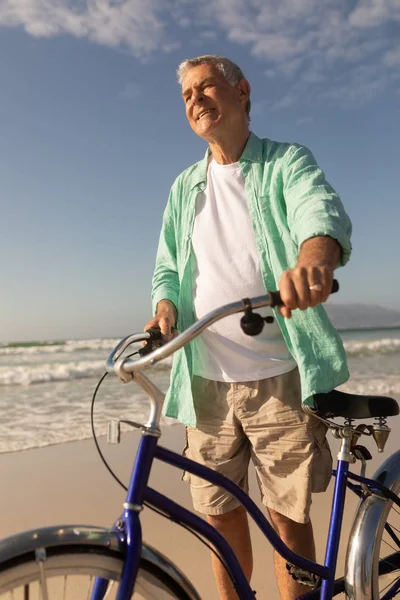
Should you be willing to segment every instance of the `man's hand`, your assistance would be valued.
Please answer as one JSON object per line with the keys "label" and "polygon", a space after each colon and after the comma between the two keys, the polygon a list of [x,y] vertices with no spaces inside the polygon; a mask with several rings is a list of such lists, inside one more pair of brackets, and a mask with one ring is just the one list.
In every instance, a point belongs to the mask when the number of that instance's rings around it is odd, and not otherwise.
{"label": "man's hand", "polygon": [[310,307],[314,307],[327,300],[331,292],[334,270],[340,258],[341,248],[337,241],[327,236],[319,236],[308,240],[301,246],[298,262],[294,269],[284,272],[279,283],[279,288],[284,305],[278,309],[280,314],[287,318],[291,317],[292,310],[297,309],[304,310]]}
{"label": "man's hand", "polygon": [[163,342],[166,343],[170,341],[179,334],[175,327],[177,315],[177,311],[175,305],[167,299],[158,302],[156,316],[154,317],[145,325],[144,330],[145,331],[151,328],[160,328]]}

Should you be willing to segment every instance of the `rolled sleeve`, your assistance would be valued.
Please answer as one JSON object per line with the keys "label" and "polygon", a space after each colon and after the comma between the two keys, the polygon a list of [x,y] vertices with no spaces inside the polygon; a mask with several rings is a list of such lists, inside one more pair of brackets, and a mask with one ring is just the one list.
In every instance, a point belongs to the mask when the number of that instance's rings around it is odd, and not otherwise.
{"label": "rolled sleeve", "polygon": [[175,234],[175,230],[171,206],[170,198],[163,216],[163,221],[156,258],[156,263],[152,283],[152,302],[153,314],[156,314],[157,305],[159,301],[165,299],[170,300],[178,308],[179,288],[180,290],[177,262]]}
{"label": "rolled sleeve", "polygon": [[287,208],[287,216],[288,224],[292,238],[299,248],[309,238],[320,236],[328,236],[336,240],[340,244],[342,251],[340,265],[345,265],[349,259],[352,248],[350,239],[352,228],[351,222],[338,195],[327,181],[323,172],[318,166],[312,153],[303,146],[293,145],[288,152],[288,156],[283,175],[283,184],[284,196]]}

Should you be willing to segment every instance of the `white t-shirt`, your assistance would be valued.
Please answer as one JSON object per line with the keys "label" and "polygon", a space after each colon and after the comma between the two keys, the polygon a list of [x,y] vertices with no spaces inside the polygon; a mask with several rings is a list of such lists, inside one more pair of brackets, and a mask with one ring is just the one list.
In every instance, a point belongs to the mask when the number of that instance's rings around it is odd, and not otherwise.
{"label": "white t-shirt", "polygon": [[[208,168],[206,190],[197,196],[196,211],[192,243],[195,258],[193,268],[195,317],[200,318],[217,307],[249,297],[256,297],[266,293],[261,276],[259,255],[250,218],[244,182],[239,163],[221,165],[212,160]],[[222,319],[210,327],[193,341],[193,374],[212,380],[234,382],[258,380],[282,374],[293,369],[296,365],[289,352],[275,318],[273,324],[265,324],[262,334],[255,336],[247,336],[241,331],[240,322],[243,312]],[[271,308],[256,310],[263,316],[274,316]]]}

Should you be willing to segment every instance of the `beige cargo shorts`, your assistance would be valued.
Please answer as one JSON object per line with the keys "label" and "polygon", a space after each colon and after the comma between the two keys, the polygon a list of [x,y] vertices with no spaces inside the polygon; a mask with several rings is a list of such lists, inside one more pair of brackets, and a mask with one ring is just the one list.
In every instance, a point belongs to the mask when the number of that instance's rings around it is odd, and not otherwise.
{"label": "beige cargo shorts", "polygon": [[[326,438],[326,426],[319,420],[304,413],[301,409],[300,382],[298,368],[285,374],[258,381],[231,383],[207,380],[197,376],[193,378],[192,388],[198,427],[186,427],[186,446],[183,452],[185,456],[224,475],[248,493],[248,470],[250,457],[254,464],[263,504],[299,523],[306,523],[309,519],[312,492],[325,492],[330,480],[332,467],[332,458]],[[221,515],[236,508],[240,503],[225,490],[185,471],[182,479],[190,483],[193,505],[198,512],[209,515]]]}

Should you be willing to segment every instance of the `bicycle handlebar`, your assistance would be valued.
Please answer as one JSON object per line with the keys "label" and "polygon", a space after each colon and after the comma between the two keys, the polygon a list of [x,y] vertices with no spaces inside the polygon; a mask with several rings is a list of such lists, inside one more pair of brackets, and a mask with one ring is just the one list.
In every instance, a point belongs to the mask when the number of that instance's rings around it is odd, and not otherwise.
{"label": "bicycle handlebar", "polygon": [[[134,373],[153,366],[158,362],[168,357],[194,339],[205,329],[222,318],[240,312],[244,312],[247,308],[256,309],[268,306],[273,307],[283,305],[279,290],[265,295],[228,304],[218,308],[210,312],[172,340],[136,361],[126,358],[119,358],[127,346],[136,341],[161,339],[161,332],[157,330],[149,330],[142,333],[134,334],[126,337],[116,346],[108,358],[106,364],[107,372],[113,372],[119,376],[122,381],[127,382],[132,380]],[[331,293],[337,292],[339,288],[338,280],[333,280]]]}

